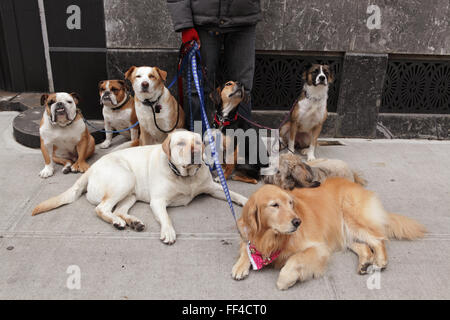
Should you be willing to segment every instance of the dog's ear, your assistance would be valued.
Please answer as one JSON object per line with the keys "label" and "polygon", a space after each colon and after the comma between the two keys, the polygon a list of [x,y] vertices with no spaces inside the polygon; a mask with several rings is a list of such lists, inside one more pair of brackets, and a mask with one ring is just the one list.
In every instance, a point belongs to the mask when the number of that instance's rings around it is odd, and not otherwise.
{"label": "dog's ear", "polygon": [[260,223],[259,210],[256,203],[255,195],[252,195],[245,205],[242,212],[242,220],[243,228],[242,233],[248,235],[250,239],[259,231],[260,227]]}
{"label": "dog's ear", "polygon": [[101,88],[101,87],[105,81],[103,80],[104,81],[100,81],[98,84],[98,90],[102,89]]}
{"label": "dog's ear", "polygon": [[217,87],[214,91],[211,92],[209,96],[210,98],[216,106],[221,105],[222,100],[221,99],[221,87]]}
{"label": "dog's ear", "polygon": [[43,94],[41,97],[40,102],[42,107],[43,106],[46,104],[46,103],[49,96],[48,94]]}
{"label": "dog's ear", "polygon": [[167,77],[167,72],[158,68],[159,67],[155,67],[155,68],[163,82],[165,82]]}
{"label": "dog's ear", "polygon": [[162,149],[167,156],[169,160],[171,156],[170,144],[171,138],[171,134],[169,134],[164,141],[162,145]]}
{"label": "dog's ear", "polygon": [[326,69],[328,72],[328,83],[331,84],[334,82],[335,78],[335,76],[333,71],[327,64]]}
{"label": "dog's ear", "polygon": [[242,103],[247,104],[250,102],[251,98],[251,93],[244,90],[242,101]]}
{"label": "dog's ear", "polygon": [[138,67],[135,66],[130,67],[126,72],[125,71],[124,78],[129,80],[132,81],[132,75],[136,68]]}
{"label": "dog's ear", "polygon": [[74,100],[75,104],[78,105],[79,105],[79,104],[81,100],[81,98],[79,94],[75,92],[74,92],[70,93],[70,94]]}

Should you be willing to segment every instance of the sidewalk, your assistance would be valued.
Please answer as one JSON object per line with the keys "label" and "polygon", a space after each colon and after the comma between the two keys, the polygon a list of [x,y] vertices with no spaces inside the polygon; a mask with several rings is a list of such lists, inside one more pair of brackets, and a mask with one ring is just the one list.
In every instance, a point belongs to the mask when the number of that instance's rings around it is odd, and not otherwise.
{"label": "sidewalk", "polygon": [[[380,277],[380,289],[369,290],[366,284],[369,277],[356,274],[357,257],[349,251],[334,254],[324,277],[298,284],[287,291],[281,292],[276,289],[278,271],[268,268],[258,272],[251,271],[248,279],[238,282],[231,279],[231,269],[237,257],[239,238],[226,203],[206,196],[199,197],[186,207],[170,208],[169,212],[177,232],[177,242],[172,246],[166,246],[159,241],[159,226],[146,203],[137,203],[130,212],[141,219],[148,227],[141,234],[131,230],[119,231],[99,219],[84,196],[75,203],[36,217],[31,217],[31,211],[36,204],[67,189],[80,175],[63,175],[58,166],[53,177],[43,180],[38,175],[44,164],[39,149],[29,149],[16,143],[13,138],[11,124],[17,112],[0,112],[0,195],[0,299],[261,299],[450,299],[450,142],[426,141],[384,140],[374,141],[350,139],[339,139],[347,146],[331,146],[319,148],[319,156],[346,160],[353,168],[362,172],[369,182],[368,188],[376,192],[387,209],[417,219],[428,228],[429,233],[425,239],[413,242],[392,241],[388,243],[389,266]],[[69,275],[65,272],[70,265],[78,265],[81,271],[81,290],[70,290],[65,286]],[[248,196],[259,187],[230,181],[230,189]],[[99,149],[90,164],[106,152]],[[236,207],[237,215],[242,208]]]}

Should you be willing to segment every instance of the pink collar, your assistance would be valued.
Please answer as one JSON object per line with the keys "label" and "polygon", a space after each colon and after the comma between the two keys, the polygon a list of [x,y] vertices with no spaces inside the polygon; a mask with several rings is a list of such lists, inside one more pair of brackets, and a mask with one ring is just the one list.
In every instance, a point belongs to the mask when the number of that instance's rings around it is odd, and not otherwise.
{"label": "pink collar", "polygon": [[250,240],[247,245],[247,253],[253,268],[253,270],[259,270],[273,262],[279,255],[281,251],[282,250],[279,250],[275,252],[269,257],[263,257],[262,253],[258,251],[254,245],[250,243]]}

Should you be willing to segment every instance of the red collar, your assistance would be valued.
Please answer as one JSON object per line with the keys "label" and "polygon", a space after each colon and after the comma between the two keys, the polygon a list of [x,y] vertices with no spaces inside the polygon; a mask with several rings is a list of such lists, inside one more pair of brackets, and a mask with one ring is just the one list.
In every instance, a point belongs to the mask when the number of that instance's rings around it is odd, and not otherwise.
{"label": "red collar", "polygon": [[261,252],[258,251],[254,245],[250,243],[250,240],[247,245],[247,253],[253,268],[253,270],[259,270],[273,262],[279,255],[281,252],[281,250],[276,251],[273,253],[268,257],[264,257]]}
{"label": "red collar", "polygon": [[236,121],[238,117],[238,113],[237,112],[232,120],[226,118],[220,117],[221,118],[219,121],[219,119],[217,112],[214,117],[214,120],[216,124],[220,127],[224,127],[229,126],[232,122]]}

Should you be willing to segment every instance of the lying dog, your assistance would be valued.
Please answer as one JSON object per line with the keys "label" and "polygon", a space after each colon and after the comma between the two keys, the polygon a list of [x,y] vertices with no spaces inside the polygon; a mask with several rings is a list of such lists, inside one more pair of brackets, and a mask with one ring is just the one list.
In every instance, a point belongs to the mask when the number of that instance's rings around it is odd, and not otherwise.
{"label": "lying dog", "polygon": [[41,103],[45,108],[39,129],[40,135],[41,150],[45,161],[45,166],[39,173],[40,177],[45,178],[52,176],[54,172],[54,163],[63,165],[62,173],[66,174],[70,172],[85,172],[90,167],[86,161],[95,151],[95,143],[94,139],[90,134],[77,107],[79,103],[79,96],[75,93],[61,93],[43,94],[41,97]]}
{"label": "lying dog", "polygon": [[333,77],[329,67],[330,66],[315,64],[303,73],[303,79],[305,82],[303,90],[300,96],[295,103],[295,107],[291,114],[290,119],[284,124],[280,130],[280,136],[283,142],[288,145],[289,151],[294,152],[296,144],[301,148],[308,148],[306,151],[308,161],[315,159],[315,149],[317,146],[317,141],[327,116],[327,110],[328,88],[329,84],[333,82]]}
{"label": "lying dog", "polygon": [[[267,154],[264,143],[261,140],[257,130],[254,130],[255,136],[254,142],[249,136],[245,136],[244,132],[248,133],[247,130],[252,129],[249,123],[239,116],[238,111],[238,105],[246,99],[244,87],[240,82],[229,81],[223,86],[218,88],[209,95],[216,106],[216,112],[214,118],[213,128],[221,132],[223,140],[223,149],[225,164],[223,167],[225,179],[228,179],[236,168],[236,174],[231,177],[235,180],[254,184],[258,183],[261,168],[269,166],[269,160],[268,156],[264,158],[261,154]],[[240,154],[244,158],[244,164],[237,160]],[[238,139],[239,135],[237,130],[241,129],[242,139]],[[263,146],[265,150],[260,150]],[[231,133],[228,129],[232,129]]]}
{"label": "lying dog", "polygon": [[[134,105],[134,100],[124,80],[104,80],[99,83],[99,88],[100,102],[103,106],[104,127],[106,131],[110,131],[115,130],[119,131],[130,127],[138,121]],[[127,131],[121,132],[121,134],[131,139],[131,146],[134,147],[139,145],[139,125]],[[113,136],[112,132],[106,132],[106,138],[104,142],[100,144],[100,148],[109,148],[111,144]]]}
{"label": "lying dog", "polygon": [[364,186],[368,183],[361,175],[354,171],[353,172],[344,161],[335,159],[318,159],[305,163],[300,156],[291,153],[281,154],[279,161],[279,170],[273,175],[267,175],[262,178],[265,184],[274,184],[284,189],[289,190],[296,188],[312,188],[317,187],[329,177],[341,177]]}
{"label": "lying dog", "polygon": [[[181,206],[189,204],[195,196],[204,193],[209,194],[216,198],[226,200],[224,193],[220,185],[213,181],[209,168],[201,160],[203,147],[200,135],[195,133],[183,130],[177,130],[169,135],[163,144],[124,149],[104,156],[100,159],[70,188],[65,192],[38,205],[33,211],[33,216],[73,202],[87,190],[87,200],[95,206],[97,215],[107,222],[112,224],[119,229],[124,229],[127,225],[139,231],[143,230],[145,226],[139,219],[128,214],[129,210],[137,200],[149,203],[157,221],[161,224],[161,240],[167,244],[173,244],[176,239],[176,234],[168,215],[166,207],[171,206]],[[239,205],[244,205],[248,199],[236,193],[230,191],[231,199]]]}
{"label": "lying dog", "polygon": [[406,217],[386,212],[376,195],[357,184],[341,178],[330,178],[318,188],[310,189],[296,189],[290,193],[274,185],[265,185],[252,195],[243,209],[242,215],[238,222],[241,232],[249,242],[242,241],[240,247],[240,256],[232,271],[233,278],[239,280],[248,276],[250,267],[258,269],[274,261],[277,268],[281,268],[276,286],[281,290],[287,289],[297,282],[320,276],[324,273],[330,254],[334,251],[349,248],[359,256],[358,273],[364,274],[375,269],[384,269],[387,265],[385,242],[389,238],[413,240],[424,236],[425,228],[416,221]]}
{"label": "lying dog", "polygon": [[140,145],[148,145],[162,143],[165,139],[168,133],[178,128],[183,128],[185,116],[183,110],[176,100],[171,94],[164,84],[168,73],[156,67],[138,67],[132,66],[125,74],[125,78],[131,82],[135,93],[135,104],[136,112],[140,125]]}

